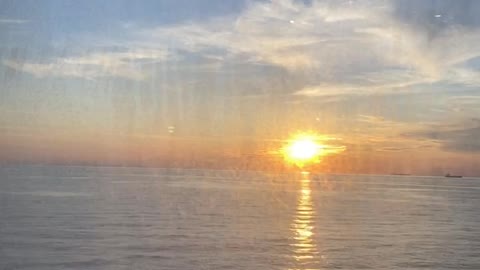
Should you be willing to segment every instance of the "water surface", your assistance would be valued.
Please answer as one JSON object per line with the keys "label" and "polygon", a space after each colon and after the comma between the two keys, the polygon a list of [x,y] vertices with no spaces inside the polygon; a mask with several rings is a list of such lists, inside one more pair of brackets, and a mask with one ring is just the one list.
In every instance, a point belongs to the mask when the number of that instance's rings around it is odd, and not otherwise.
{"label": "water surface", "polygon": [[278,175],[252,172],[99,167],[26,166],[0,168],[0,269],[457,269],[480,269],[480,182],[476,179],[451,179],[440,177],[326,175],[300,174]]}

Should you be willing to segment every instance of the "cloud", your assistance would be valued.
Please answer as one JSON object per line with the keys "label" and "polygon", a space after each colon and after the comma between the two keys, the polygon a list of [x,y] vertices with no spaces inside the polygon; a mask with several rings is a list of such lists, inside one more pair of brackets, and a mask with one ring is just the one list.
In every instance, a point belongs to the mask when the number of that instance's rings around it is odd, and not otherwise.
{"label": "cloud", "polygon": [[375,12],[372,6],[361,5],[338,8],[315,2],[312,6],[293,1],[279,0],[262,3],[253,3],[243,13],[236,17],[217,18],[204,23],[195,23],[148,29],[144,29],[140,32],[144,38],[152,43],[160,41],[170,41],[173,47],[194,52],[203,53],[214,48],[225,52],[225,57],[229,59],[244,60],[253,64],[269,64],[281,67],[291,71],[318,69],[332,69],[336,66],[342,68],[369,51],[358,52],[359,47],[351,46],[347,43],[352,42],[358,46],[365,47],[362,43],[363,35],[355,35],[355,27],[370,23],[368,18],[372,17]]}
{"label": "cloud", "polygon": [[[133,49],[146,48],[156,48],[160,46],[167,45],[171,51],[180,55],[185,52],[217,57],[222,61],[238,62],[250,64],[266,64],[281,67],[293,72],[305,70],[317,70],[321,69],[333,71],[345,68],[359,57],[358,48],[347,44],[351,42],[358,46],[362,44],[355,41],[360,35],[354,35],[353,26],[360,25],[375,12],[372,5],[361,4],[344,7],[330,7],[325,4],[315,2],[311,5],[285,0],[277,0],[269,2],[258,2],[252,3],[240,15],[216,18],[201,22],[196,22],[147,28],[138,28],[129,24],[128,30],[128,39],[123,41],[123,45]],[[112,69],[118,70],[119,65],[105,65],[97,63],[89,65],[83,65],[79,68],[72,66],[68,67],[66,72],[61,72],[65,67],[65,60],[69,61],[70,56],[65,59],[56,59],[47,63],[38,63],[28,62],[24,64],[22,70],[36,75],[77,76],[84,76],[89,78],[100,69],[102,74],[113,74],[123,77],[130,73],[126,72],[108,71]],[[18,67],[18,65],[7,62],[10,67]],[[91,59],[92,55],[79,56]],[[368,61],[368,56],[358,63]],[[96,45],[101,42],[91,42]]]}
{"label": "cloud", "polygon": [[472,69],[466,68],[456,68],[452,69],[445,75],[447,80],[452,83],[458,83],[462,84],[466,86],[480,86],[480,71]]}
{"label": "cloud", "polygon": [[411,123],[391,120],[381,116],[373,115],[369,115],[359,114],[356,120],[358,124],[363,128],[359,129],[361,130],[371,139],[368,140],[379,141],[391,141],[392,138],[396,138],[396,141],[402,140],[406,139],[399,135],[408,132],[423,127],[424,123]]}
{"label": "cloud", "polygon": [[480,2],[473,0],[441,0],[429,1],[407,0],[396,0],[393,2],[394,8],[393,16],[405,23],[413,24],[415,28],[421,28],[428,36],[433,37],[440,33],[449,27],[454,26],[460,26],[470,28],[478,28],[480,25],[480,19],[477,15],[480,8]]}
{"label": "cloud", "polygon": [[406,136],[413,138],[423,138],[438,141],[444,150],[456,152],[480,152],[480,119],[469,119],[471,120],[456,124],[442,124],[432,125],[429,127],[415,132],[407,133]]}
{"label": "cloud", "polygon": [[465,96],[454,96],[447,99],[447,109],[449,112],[456,113],[460,113],[466,115],[480,115],[480,96],[476,95],[467,95]]}
{"label": "cloud", "polygon": [[393,152],[400,152],[414,150],[425,148],[430,148],[433,146],[429,144],[410,145],[412,144],[405,146],[401,147],[397,147],[387,146],[376,149],[378,150],[376,151]]}
{"label": "cloud", "polygon": [[141,80],[146,78],[147,74],[142,68],[143,65],[152,63],[166,59],[168,55],[167,50],[153,49],[138,49],[121,52],[116,52],[94,53],[83,56],[68,57],[62,58],[58,58],[48,63],[33,63],[10,60],[5,60],[4,64],[13,69],[30,73],[37,77],[41,78],[50,76],[55,77],[59,77],[63,76],[70,77],[78,77],[88,79],[93,79],[101,77],[117,76],[133,80]]}
{"label": "cloud", "polygon": [[338,2],[334,5],[328,2],[314,2],[310,5],[287,0],[253,3],[238,17],[219,18],[202,23],[144,29],[140,32],[145,41],[156,42],[169,41],[176,48],[201,54],[210,52],[213,48],[223,53],[223,60],[243,61],[253,64],[267,64],[283,68],[294,74],[299,73],[309,73],[310,86],[298,91],[314,95],[324,91],[313,91],[309,88],[328,88],[344,92],[380,91],[404,88],[412,85],[445,81],[469,84],[475,81],[464,75],[471,71],[468,66],[462,66],[466,61],[480,55],[480,51],[476,45],[480,40],[480,32],[469,28],[448,28],[432,40],[422,31],[405,24],[395,17],[395,6],[376,1]]}
{"label": "cloud", "polygon": [[357,116],[356,123],[352,129],[350,142],[368,151],[387,152],[405,152],[416,151],[426,149],[437,149],[440,143],[434,139],[424,137],[405,135],[408,134],[413,134],[430,126],[432,123],[417,122],[413,123],[409,122],[405,122],[388,119],[382,116],[376,115],[366,115],[362,114]]}
{"label": "cloud", "polygon": [[[266,3],[252,5],[247,11],[234,20],[225,19],[197,25],[185,25],[144,30],[143,34],[147,37],[151,36],[161,40],[165,38],[176,41],[173,46],[201,54],[213,48],[226,52],[223,59],[235,61],[244,61],[254,64],[268,64],[284,68],[293,73],[308,73],[317,78],[312,87],[323,89],[327,86],[331,93],[360,93],[398,89],[417,84],[430,83],[447,80],[452,82],[470,84],[475,83],[471,68],[458,66],[463,62],[479,55],[478,45],[480,34],[475,32],[458,30],[445,33],[434,42],[429,42],[423,34],[400,24],[390,17],[385,7],[365,4],[356,6],[343,5],[334,8],[316,2],[310,6],[288,1],[275,1]],[[310,94],[315,93],[308,88]],[[319,94],[325,91],[315,91]]]}
{"label": "cloud", "polygon": [[[286,70],[293,78],[304,83],[295,90],[297,95],[318,96],[329,94],[361,94],[374,92],[395,91],[417,85],[439,82],[451,82],[468,85],[478,85],[477,71],[468,65],[468,61],[480,55],[480,32],[470,24],[456,24],[451,27],[446,20],[444,27],[434,35],[428,35],[426,28],[416,26],[426,21],[416,19],[406,14],[415,8],[395,1],[314,1],[307,3],[290,0],[273,0],[264,2],[252,2],[239,14],[199,21],[153,27],[141,27],[135,24],[128,24],[126,38],[112,43],[119,43],[128,48],[128,52],[100,52],[78,56],[60,57],[46,63],[23,62],[19,63],[11,60],[4,62],[10,67],[31,73],[38,77],[53,76],[64,76],[83,77],[88,79],[107,76],[116,76],[140,81],[149,77],[148,72],[138,60],[147,58],[152,62],[167,62],[172,56],[182,60],[177,65],[190,65],[186,54],[209,58],[218,63],[216,71],[221,70],[221,63],[239,63],[249,65],[269,65]],[[432,21],[438,20],[437,14],[430,14]],[[204,67],[198,66],[199,72]]]}
{"label": "cloud", "polygon": [[294,95],[313,97],[322,96],[320,97],[329,96],[371,94],[382,92],[398,91],[415,85],[431,83],[435,82],[430,78],[422,76],[413,72],[398,70],[391,70],[389,71],[384,71],[370,72],[363,74],[363,78],[357,78],[353,77],[351,83],[338,82],[334,83],[324,83],[316,85],[307,86],[295,92]]}
{"label": "cloud", "polygon": [[3,18],[5,19],[0,19],[0,24],[23,24],[31,22],[29,20],[17,19],[9,19]]}

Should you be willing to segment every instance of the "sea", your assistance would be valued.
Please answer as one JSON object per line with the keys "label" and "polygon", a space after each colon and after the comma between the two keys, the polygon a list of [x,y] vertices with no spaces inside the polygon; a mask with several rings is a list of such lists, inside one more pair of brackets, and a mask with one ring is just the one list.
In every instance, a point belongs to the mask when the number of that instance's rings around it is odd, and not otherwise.
{"label": "sea", "polygon": [[248,269],[480,269],[480,179],[381,175],[334,175],[303,172],[271,173],[249,171],[154,168],[57,166],[8,166],[0,168],[0,269],[46,269]]}

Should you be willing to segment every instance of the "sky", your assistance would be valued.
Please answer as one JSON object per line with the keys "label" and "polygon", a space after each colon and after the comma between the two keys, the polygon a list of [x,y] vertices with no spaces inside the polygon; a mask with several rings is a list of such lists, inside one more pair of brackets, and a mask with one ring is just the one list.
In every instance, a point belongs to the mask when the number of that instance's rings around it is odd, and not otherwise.
{"label": "sky", "polygon": [[318,1],[273,0],[269,1],[213,0],[74,1],[70,0],[0,0],[0,164],[31,163],[98,165],[204,167],[245,169],[274,169],[282,167],[282,158],[274,153],[295,133],[308,132],[320,135],[323,146],[333,149],[342,148],[346,151],[324,156],[315,167],[317,171],[340,173],[407,173],[428,175],[457,174],[480,176],[480,26],[480,2],[473,0]]}

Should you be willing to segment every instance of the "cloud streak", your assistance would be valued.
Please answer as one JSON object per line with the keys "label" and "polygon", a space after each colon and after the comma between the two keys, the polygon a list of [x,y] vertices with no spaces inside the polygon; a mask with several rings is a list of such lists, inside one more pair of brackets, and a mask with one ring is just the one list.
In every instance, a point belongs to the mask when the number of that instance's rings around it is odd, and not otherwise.
{"label": "cloud streak", "polygon": [[11,24],[16,25],[29,23],[30,22],[29,20],[17,19],[9,19],[5,18],[1,19],[0,17],[0,24]]}
{"label": "cloud streak", "polygon": [[425,139],[434,140],[440,143],[441,147],[445,150],[453,152],[480,152],[480,119],[472,119],[469,121],[465,121],[465,122],[453,125],[441,124],[433,125],[418,131],[406,134],[407,137],[418,139]]}
{"label": "cloud streak", "polygon": [[114,76],[134,80],[144,80],[149,74],[142,68],[147,64],[151,64],[166,59],[168,55],[167,50],[155,49],[138,49],[121,52],[94,53],[89,55],[58,58],[48,63],[37,63],[23,62],[11,60],[5,60],[4,64],[13,69],[23,71],[31,74],[39,78],[50,77],[74,77],[83,78],[91,80],[97,78]]}

